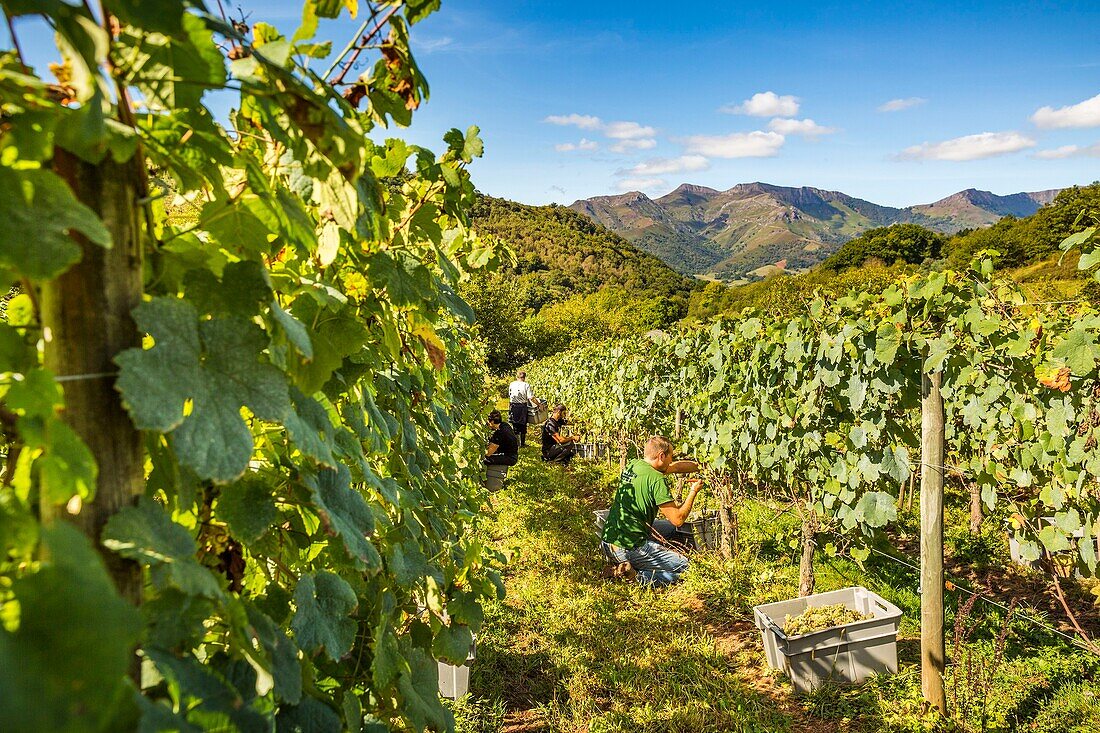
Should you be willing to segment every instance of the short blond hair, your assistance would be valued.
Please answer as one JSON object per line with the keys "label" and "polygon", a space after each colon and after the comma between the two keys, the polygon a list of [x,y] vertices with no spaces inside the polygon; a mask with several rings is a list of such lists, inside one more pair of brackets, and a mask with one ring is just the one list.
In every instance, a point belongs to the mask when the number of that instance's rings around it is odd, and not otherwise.
{"label": "short blond hair", "polygon": [[644,455],[646,459],[653,459],[662,454],[668,454],[671,458],[672,452],[672,444],[668,438],[661,436],[652,436],[647,441],[644,447]]}

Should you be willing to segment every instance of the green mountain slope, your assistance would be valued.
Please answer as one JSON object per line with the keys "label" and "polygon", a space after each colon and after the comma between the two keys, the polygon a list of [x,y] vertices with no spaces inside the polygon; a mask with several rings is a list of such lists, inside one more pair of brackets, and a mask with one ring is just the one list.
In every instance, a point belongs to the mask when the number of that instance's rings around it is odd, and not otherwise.
{"label": "green mountain slope", "polygon": [[629,241],[567,207],[557,206],[532,206],[482,195],[473,213],[473,225],[479,233],[497,236],[510,244],[517,254],[518,264],[510,271],[529,285],[546,291],[544,302],[556,301],[575,294],[592,293],[607,285],[619,286],[634,291],[647,291],[666,296],[686,296],[697,286],[691,280],[678,273],[656,257],[640,250]]}
{"label": "green mountain slope", "polygon": [[1005,215],[1027,216],[1052,199],[1057,190],[1001,196],[971,189],[929,205],[901,208],[882,206],[838,192],[807,187],[793,188],[759,183],[740,184],[724,191],[686,184],[655,200],[639,192],[576,201],[571,207],[623,236],[682,272],[728,279],[757,276],[778,266],[798,270],[818,264],[845,242],[870,229],[897,223],[916,223],[946,234],[995,222]]}

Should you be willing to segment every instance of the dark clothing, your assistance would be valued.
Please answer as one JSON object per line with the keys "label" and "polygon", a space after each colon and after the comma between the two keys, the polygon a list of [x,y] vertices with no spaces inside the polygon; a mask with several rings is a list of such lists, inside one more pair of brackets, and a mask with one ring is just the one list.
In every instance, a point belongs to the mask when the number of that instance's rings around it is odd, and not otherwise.
{"label": "dark clothing", "polygon": [[550,417],[542,427],[542,457],[544,461],[554,461],[568,464],[576,452],[575,444],[571,441],[563,444],[556,441],[554,436],[559,434],[564,425],[564,421]]}
{"label": "dark clothing", "polygon": [[518,456],[514,455],[506,455],[495,453],[493,455],[485,457],[483,460],[483,465],[514,466],[518,461]]}
{"label": "dark clothing", "polygon": [[523,403],[511,403],[509,409],[509,421],[514,426],[518,424],[526,425],[529,420],[529,404],[525,402]]}
{"label": "dark clothing", "polygon": [[[498,446],[497,451],[486,459],[486,463],[492,465],[515,465],[518,459],[518,452],[519,442],[516,435],[508,424],[502,423],[492,434],[489,439],[489,443]],[[494,462],[490,463],[489,459],[497,459],[500,463]],[[510,460],[507,464],[504,460]]]}
{"label": "dark clothing", "polygon": [[572,441],[564,444],[556,444],[547,451],[543,452],[543,460],[549,462],[558,462],[567,465],[576,453],[576,446]]}
{"label": "dark clothing", "polygon": [[511,403],[509,410],[509,419],[513,430],[518,439],[518,445],[522,447],[526,445],[526,440],[529,416],[529,408],[527,403]]}

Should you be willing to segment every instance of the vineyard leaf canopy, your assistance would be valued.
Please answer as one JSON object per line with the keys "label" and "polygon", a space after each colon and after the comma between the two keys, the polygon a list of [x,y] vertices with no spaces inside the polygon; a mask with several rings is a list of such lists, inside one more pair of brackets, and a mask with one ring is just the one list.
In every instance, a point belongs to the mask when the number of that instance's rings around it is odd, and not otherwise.
{"label": "vineyard leaf canopy", "polygon": [[[50,558],[37,573],[16,581],[12,589],[19,600],[19,626],[14,632],[0,628],[0,719],[8,730],[82,730],[112,707],[125,687],[124,679],[142,623],[137,610],[119,598],[98,554],[75,528],[62,522],[41,531]],[[56,633],[55,623],[60,617],[68,620],[63,633]],[[103,720],[97,720],[97,728],[106,729]]]}
{"label": "vineyard leaf canopy", "polygon": [[77,201],[68,187],[53,173],[41,169],[14,170],[0,165],[0,265],[32,279],[49,279],[60,275],[80,259],[80,246],[70,238],[70,232],[79,232],[96,245],[111,247],[110,234],[93,212]]}
{"label": "vineyard leaf canopy", "polygon": [[138,560],[150,566],[154,583],[162,587],[171,585],[188,594],[217,598],[222,593],[213,578],[195,559],[197,545],[186,529],[172,521],[164,509],[151,500],[144,499],[135,507],[126,507],[111,517],[104,530],[103,542],[106,547],[129,559]]}
{"label": "vineyard leaf canopy", "polygon": [[229,482],[245,471],[253,448],[252,435],[239,411],[245,406],[262,419],[282,421],[292,408],[285,379],[262,355],[268,339],[256,325],[236,317],[222,317],[200,322],[195,308],[187,301],[159,298],[139,306],[134,313],[140,328],[151,335],[155,343],[151,349],[129,349],[115,358],[121,369],[118,385],[137,428],[173,433],[181,461],[202,478]]}
{"label": "vineyard leaf canopy", "polygon": [[351,649],[357,626],[355,620],[350,617],[358,605],[356,596],[350,585],[336,574],[326,571],[320,571],[314,574],[306,574],[299,579],[293,598],[297,609],[291,626],[298,644],[304,651],[315,652],[323,648],[329,659],[338,660]]}

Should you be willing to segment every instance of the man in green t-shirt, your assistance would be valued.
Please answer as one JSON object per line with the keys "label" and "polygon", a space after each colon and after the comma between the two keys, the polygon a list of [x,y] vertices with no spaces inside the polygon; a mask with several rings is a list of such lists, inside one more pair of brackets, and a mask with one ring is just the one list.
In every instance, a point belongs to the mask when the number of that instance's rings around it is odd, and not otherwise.
{"label": "man in green t-shirt", "polygon": [[[688,473],[699,470],[695,461],[674,461],[672,446],[667,438],[656,436],[649,439],[644,447],[644,458],[631,461],[624,469],[603,531],[601,549],[608,558],[619,564],[617,571],[621,575],[636,570],[638,583],[660,588],[676,582],[689,565],[687,558],[651,538],[651,531],[655,531],[666,539],[670,539],[676,528],[684,523],[702,486],[701,478],[692,482],[682,504],[676,504],[665,482],[665,474]],[[654,522],[658,512],[665,518]]]}

